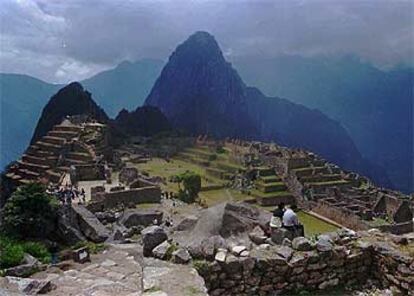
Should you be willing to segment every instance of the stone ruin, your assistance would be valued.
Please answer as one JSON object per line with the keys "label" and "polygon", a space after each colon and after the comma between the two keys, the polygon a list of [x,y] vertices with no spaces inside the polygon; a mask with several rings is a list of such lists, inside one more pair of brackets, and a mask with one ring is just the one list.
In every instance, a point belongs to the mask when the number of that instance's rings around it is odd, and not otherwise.
{"label": "stone ruin", "polygon": [[106,125],[94,122],[80,122],[78,116],[65,118],[60,124],[54,126],[47,134],[27,148],[21,159],[11,164],[6,170],[5,175],[4,182],[11,192],[20,185],[32,182],[41,182],[45,184],[60,184],[63,180],[64,176],[72,171],[78,171],[79,178],[82,179],[82,168],[89,167],[93,169],[97,168],[96,163],[110,152],[108,143],[109,137]]}
{"label": "stone ruin", "polygon": [[[413,295],[414,287],[414,264],[413,257],[400,249],[406,245],[414,243],[414,237],[410,238],[410,243],[406,238],[382,233],[377,230],[358,232],[343,229],[338,231],[321,235],[313,239],[298,237],[278,243],[272,238],[267,237],[262,230],[268,218],[269,213],[242,203],[226,203],[204,210],[197,215],[184,218],[172,231],[158,226],[152,226],[143,230],[144,255],[183,264],[189,263],[193,259],[193,264],[204,279],[209,295],[276,295],[301,291],[326,290],[339,286],[354,287],[362,286],[368,282],[375,282],[377,286],[391,287],[403,295]],[[171,254],[172,249],[177,250]]]}
{"label": "stone ruin", "polygon": [[[254,142],[248,144],[244,141],[230,140],[225,144],[235,153],[234,158],[242,162],[247,158],[251,160],[259,158],[262,164],[273,171],[275,175],[274,181],[278,180],[285,184],[287,190],[293,197],[296,202],[306,209],[310,209],[342,225],[355,229],[363,230],[376,227],[384,231],[400,234],[413,231],[413,215],[409,198],[400,193],[376,187],[366,178],[357,174],[341,170],[338,166],[332,164],[312,153],[301,149],[291,149],[273,144]],[[276,194],[274,200],[268,204],[273,206],[279,202],[289,203],[288,200],[278,199]],[[267,193],[263,186],[258,186],[262,193]],[[268,200],[262,197],[262,204]],[[381,226],[374,222],[381,221]]]}

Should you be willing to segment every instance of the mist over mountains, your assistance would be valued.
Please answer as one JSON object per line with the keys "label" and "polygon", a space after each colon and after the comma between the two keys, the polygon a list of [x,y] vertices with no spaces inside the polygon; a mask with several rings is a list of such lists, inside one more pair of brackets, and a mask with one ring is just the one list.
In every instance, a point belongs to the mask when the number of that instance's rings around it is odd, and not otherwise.
{"label": "mist over mountains", "polygon": [[[187,69],[169,65],[166,70],[175,85],[157,82],[151,90],[165,62],[155,60],[145,60],[134,63],[123,62],[114,69],[103,72],[81,82],[85,89],[91,92],[95,101],[113,118],[123,108],[131,110],[142,104],[149,93],[148,104],[160,106],[173,124],[182,127],[194,127],[194,132],[224,131],[219,136],[231,135],[240,136],[258,135],[265,140],[275,139],[282,144],[309,148],[326,156],[328,152],[334,157],[337,163],[352,160],[351,166],[362,173],[372,171],[369,175],[384,185],[390,185],[383,173],[382,166],[397,189],[408,192],[413,190],[412,177],[412,98],[412,70],[402,69],[391,71],[382,71],[354,58],[340,59],[304,58],[295,56],[283,56],[272,61],[248,58],[233,59],[234,66],[248,85],[257,86],[267,95],[275,98],[268,98],[255,88],[247,87],[234,69],[218,54],[203,71],[199,72],[199,67],[192,64],[198,59],[189,55]],[[25,75],[0,74],[1,119],[1,167],[18,157],[28,144],[42,109],[49,99],[62,85],[50,84]],[[171,105],[165,97],[167,95],[186,103],[183,109],[182,103]],[[186,75],[178,80],[174,80],[178,70]],[[240,124],[241,129],[231,130],[234,123]],[[131,118],[123,111],[124,123]],[[323,111],[310,110],[292,102]],[[202,83],[202,91],[196,92]],[[243,118],[251,118],[246,122],[242,122]],[[194,115],[184,117],[185,113]],[[227,112],[228,116],[219,116]],[[210,74],[208,69],[215,69]],[[210,100],[217,95],[217,100]],[[330,120],[326,115],[336,120]]]}
{"label": "mist over mountains", "polygon": [[253,58],[240,58],[235,61],[235,66],[245,81],[250,84],[256,86],[269,96],[277,95],[311,108],[317,108],[330,117],[338,121],[346,128],[362,155],[371,162],[386,169],[388,175],[395,187],[406,192],[414,191],[414,177],[413,173],[414,161],[413,139],[414,131],[413,106],[414,99],[413,95],[414,69],[400,67],[387,71],[380,70],[354,56],[305,58],[297,56],[281,56],[273,59]]}

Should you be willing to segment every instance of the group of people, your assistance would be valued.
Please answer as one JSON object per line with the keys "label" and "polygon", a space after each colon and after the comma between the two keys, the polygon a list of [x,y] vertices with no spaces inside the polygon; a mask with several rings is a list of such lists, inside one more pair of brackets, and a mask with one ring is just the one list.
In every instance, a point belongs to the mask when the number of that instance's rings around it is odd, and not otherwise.
{"label": "group of people", "polygon": [[80,189],[76,186],[65,184],[67,185],[51,188],[53,187],[48,187],[48,192],[53,195],[64,205],[70,205],[77,197],[79,203],[85,203],[86,201],[86,194],[84,188]]}
{"label": "group of people", "polygon": [[277,208],[273,212],[273,214],[270,223],[270,229],[278,228],[282,227],[288,230],[294,234],[294,236],[303,236],[304,232],[303,225],[300,223],[296,213],[298,207],[294,204],[287,208],[284,203],[280,203]]}

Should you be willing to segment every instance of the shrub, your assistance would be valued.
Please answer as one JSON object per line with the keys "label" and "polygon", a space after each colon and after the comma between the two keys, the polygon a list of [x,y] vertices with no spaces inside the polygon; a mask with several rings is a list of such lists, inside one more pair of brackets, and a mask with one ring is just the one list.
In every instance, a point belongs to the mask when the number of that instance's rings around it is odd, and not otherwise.
{"label": "shrub", "polygon": [[29,254],[41,261],[43,263],[50,263],[51,261],[51,255],[47,248],[42,244],[37,242],[26,242],[22,244],[24,251],[24,252]]}
{"label": "shrub", "polygon": [[215,154],[211,154],[210,156],[209,154],[208,161],[215,161],[217,159],[217,155]]}
{"label": "shrub", "polygon": [[57,201],[45,192],[45,188],[40,184],[36,183],[32,183],[18,188],[7,201],[3,209],[2,231],[9,236],[15,237],[20,239],[24,239],[28,237],[37,238],[45,238],[54,230],[57,216]]}
{"label": "shrub", "polygon": [[225,153],[226,151],[222,146],[218,146],[216,149],[216,153],[221,154]]}
{"label": "shrub", "polygon": [[174,243],[172,243],[167,250],[165,255],[167,260],[170,260],[172,257],[172,253],[178,249],[178,246]]}
{"label": "shrub", "polygon": [[18,244],[11,243],[7,243],[1,247],[0,256],[0,268],[7,268],[12,267],[18,265],[23,261],[24,257],[24,250],[22,246]]}
{"label": "shrub", "polygon": [[201,177],[197,174],[193,172],[188,171],[178,176],[177,175],[179,182],[183,184],[184,190],[180,189],[178,193],[178,198],[183,201],[187,203],[193,203],[198,195],[198,194],[201,189]]}
{"label": "shrub", "polygon": [[201,276],[208,274],[209,270],[209,263],[207,261],[203,260],[194,260],[193,262],[193,266]]}

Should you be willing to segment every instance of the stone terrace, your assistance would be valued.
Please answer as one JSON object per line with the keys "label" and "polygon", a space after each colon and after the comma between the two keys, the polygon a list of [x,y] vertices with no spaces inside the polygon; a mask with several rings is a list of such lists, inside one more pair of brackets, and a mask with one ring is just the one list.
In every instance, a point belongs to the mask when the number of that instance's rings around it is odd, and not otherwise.
{"label": "stone terrace", "polygon": [[[356,229],[367,229],[373,227],[378,227],[383,230],[398,233],[402,233],[412,231],[412,220],[413,216],[407,197],[400,193],[375,187],[368,179],[355,173],[347,172],[321,158],[313,153],[299,149],[291,149],[273,144],[235,140],[228,140],[225,145],[231,148],[235,155],[234,157],[242,160],[260,158],[261,162],[269,168],[273,168],[276,173],[274,177],[260,177],[256,185],[257,190],[252,195],[269,195],[268,190],[285,190],[293,195],[298,203],[305,208],[311,209],[343,225]],[[346,224],[348,219],[353,223]],[[259,202],[265,201],[263,197]]]}
{"label": "stone terrace", "polygon": [[69,172],[70,165],[79,165],[91,163],[96,159],[96,155],[101,155],[104,151],[106,146],[104,125],[95,123],[73,124],[69,119],[65,119],[61,124],[54,126],[52,130],[35,143],[29,146],[21,158],[10,167],[6,173],[6,177],[16,183],[16,185],[24,184],[36,181],[48,182],[58,184],[61,182],[65,173]]}

